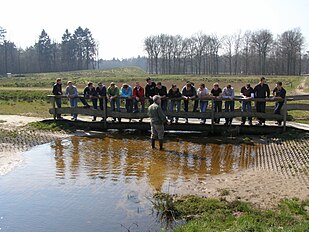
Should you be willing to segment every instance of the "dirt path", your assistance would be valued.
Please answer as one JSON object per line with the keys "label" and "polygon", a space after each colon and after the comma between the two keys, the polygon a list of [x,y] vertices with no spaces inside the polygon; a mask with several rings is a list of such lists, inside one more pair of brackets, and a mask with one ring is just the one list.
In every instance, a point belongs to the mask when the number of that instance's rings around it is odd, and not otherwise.
{"label": "dirt path", "polygon": [[302,80],[299,86],[297,86],[297,88],[295,90],[295,94],[298,95],[302,95],[307,93],[307,88],[306,84],[308,76],[305,76]]}

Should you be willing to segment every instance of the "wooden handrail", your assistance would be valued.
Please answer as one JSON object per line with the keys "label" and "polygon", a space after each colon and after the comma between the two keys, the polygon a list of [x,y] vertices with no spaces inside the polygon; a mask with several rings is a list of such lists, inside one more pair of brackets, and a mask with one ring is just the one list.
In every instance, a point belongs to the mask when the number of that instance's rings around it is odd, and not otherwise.
{"label": "wooden handrail", "polygon": [[[166,115],[171,117],[198,118],[204,118],[211,119],[211,130],[213,133],[215,124],[214,121],[217,118],[249,117],[255,117],[267,119],[278,120],[283,121],[283,131],[287,130],[286,129],[286,121],[292,118],[288,115],[288,111],[293,110],[309,110],[309,104],[304,103],[294,104],[288,104],[288,102],[309,100],[309,95],[297,95],[293,96],[288,96],[284,99],[262,98],[254,98],[246,99],[240,96],[235,96],[234,99],[222,98],[207,97],[202,99],[197,98],[193,99],[189,99],[189,101],[207,101],[211,102],[212,108],[205,113],[197,112],[171,112],[167,111]],[[54,115],[54,119],[56,119],[57,114],[75,113],[94,116],[102,117],[106,119],[108,117],[123,118],[146,118],[148,117],[146,112],[142,113],[135,113],[119,112],[111,111],[107,106],[108,97],[105,96],[101,97],[96,96],[91,98],[99,99],[103,99],[103,110],[99,109],[87,109],[79,107],[75,108],[64,107],[62,108],[57,108],[55,102],[55,98],[67,99],[68,97],[64,95],[57,96],[53,95],[48,95],[49,98],[52,105],[52,109],[50,109],[50,113]],[[256,102],[279,102],[284,101],[281,115],[274,114],[273,112],[259,113],[254,111],[252,112],[243,112],[237,109],[232,112],[215,112],[213,107],[215,101],[237,101],[241,102],[245,101]],[[183,101],[183,98],[166,98],[166,100]],[[75,98],[92,99],[86,97],[82,95],[79,95]],[[125,97],[119,96],[119,99],[126,99]],[[104,123],[104,128],[107,128],[106,121]],[[270,106],[265,109],[269,111]],[[149,98],[144,98],[144,100],[149,100]]]}

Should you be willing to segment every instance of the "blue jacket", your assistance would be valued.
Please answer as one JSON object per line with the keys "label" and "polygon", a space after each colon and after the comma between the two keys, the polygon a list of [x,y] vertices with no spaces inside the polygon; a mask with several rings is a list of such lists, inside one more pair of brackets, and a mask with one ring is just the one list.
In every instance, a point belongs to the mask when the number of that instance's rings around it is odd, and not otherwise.
{"label": "blue jacket", "polygon": [[131,85],[130,87],[129,85],[127,89],[126,89],[122,87],[121,89],[121,93],[120,96],[123,97],[129,97],[133,96],[132,89]]}

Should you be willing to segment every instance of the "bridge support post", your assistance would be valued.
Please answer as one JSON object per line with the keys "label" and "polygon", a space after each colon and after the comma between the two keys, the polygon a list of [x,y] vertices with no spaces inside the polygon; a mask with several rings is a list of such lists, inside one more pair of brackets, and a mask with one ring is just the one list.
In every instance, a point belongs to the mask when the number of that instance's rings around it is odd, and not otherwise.
{"label": "bridge support post", "polygon": [[283,132],[286,132],[286,128],[287,114],[287,100],[285,97],[284,101],[283,110]]}
{"label": "bridge support post", "polygon": [[211,117],[211,133],[214,134],[214,121],[215,117],[214,106],[214,99],[212,99],[212,101],[210,102],[212,102]]}
{"label": "bridge support post", "polygon": [[105,131],[107,128],[107,98],[105,97],[103,97],[103,112],[104,124],[103,124]]}
{"label": "bridge support post", "polygon": [[54,120],[56,120],[57,116],[57,110],[55,102],[55,96],[50,96],[50,101],[52,105],[53,111],[54,112],[53,115]]}

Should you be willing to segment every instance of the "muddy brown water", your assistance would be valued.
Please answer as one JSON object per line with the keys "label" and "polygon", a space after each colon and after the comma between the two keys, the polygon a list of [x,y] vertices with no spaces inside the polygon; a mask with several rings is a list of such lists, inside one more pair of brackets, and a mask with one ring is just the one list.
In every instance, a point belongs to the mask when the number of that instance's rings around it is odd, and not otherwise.
{"label": "muddy brown water", "polygon": [[207,176],[230,172],[253,167],[256,161],[256,152],[257,146],[241,144],[212,143],[209,139],[198,136],[168,136],[164,151],[155,150],[151,149],[148,136],[131,134],[121,135],[112,133],[97,137],[74,137],[64,140],[56,140],[51,143],[38,146],[24,154],[24,161],[22,165],[12,172],[4,176],[0,176],[0,231],[160,231],[164,224],[158,220],[151,204],[150,200],[154,192],[159,191],[173,193],[173,187],[196,178],[204,180]]}

